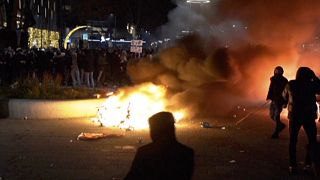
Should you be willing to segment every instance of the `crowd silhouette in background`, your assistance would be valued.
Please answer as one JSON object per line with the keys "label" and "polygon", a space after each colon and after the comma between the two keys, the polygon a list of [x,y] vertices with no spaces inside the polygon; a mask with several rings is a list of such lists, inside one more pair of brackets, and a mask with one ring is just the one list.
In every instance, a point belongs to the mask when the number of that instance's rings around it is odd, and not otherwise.
{"label": "crowd silhouette in background", "polygon": [[[0,49],[0,86],[9,85],[19,80],[27,77],[32,78],[37,78],[41,81],[45,73],[55,77],[60,76],[62,79],[62,86],[72,86],[76,87],[81,86],[86,86],[92,88],[113,85],[122,85],[130,83],[129,77],[126,72],[126,67],[128,62],[136,58],[136,54],[131,53],[124,49],[119,48],[99,49],[73,49],[63,50],[50,48],[48,49],[37,49],[39,48],[23,49],[19,48],[15,49],[9,48]],[[150,56],[154,53],[150,50],[143,52],[141,57]]]}

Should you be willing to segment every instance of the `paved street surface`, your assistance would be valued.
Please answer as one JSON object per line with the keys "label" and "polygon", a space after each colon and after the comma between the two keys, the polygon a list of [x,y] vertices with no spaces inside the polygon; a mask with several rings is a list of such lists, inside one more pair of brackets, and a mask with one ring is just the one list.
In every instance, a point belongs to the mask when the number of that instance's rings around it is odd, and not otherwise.
{"label": "paved street surface", "polygon": [[[47,120],[0,119],[0,174],[2,180],[11,179],[30,179],[34,180],[41,179],[65,179],[116,180],[123,179],[129,169],[137,147],[150,142],[148,131],[136,131],[126,132],[124,137],[116,138],[108,138],[92,141],[78,141],[77,136],[82,132],[115,134],[125,133],[120,130],[98,126],[87,119]],[[182,123],[177,128],[177,136],[179,141],[195,149],[195,170],[193,179],[197,180],[216,179],[237,180],[241,179],[248,180],[307,179],[314,179],[308,175],[288,176],[288,127],[284,131],[278,141],[270,139],[274,124],[268,117],[267,108],[259,112],[254,114],[237,126],[233,125],[236,119],[231,116],[225,119],[213,119],[207,120],[215,127],[211,128],[201,128],[198,121],[190,121]],[[302,131],[299,141],[298,155],[299,161],[303,161],[306,137]],[[142,137],[142,143],[138,142]]]}

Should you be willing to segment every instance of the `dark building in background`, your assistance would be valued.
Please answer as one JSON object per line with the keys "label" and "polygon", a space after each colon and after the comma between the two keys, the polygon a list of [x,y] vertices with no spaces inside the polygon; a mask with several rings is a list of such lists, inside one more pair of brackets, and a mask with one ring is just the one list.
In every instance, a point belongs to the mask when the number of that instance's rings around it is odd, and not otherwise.
{"label": "dark building in background", "polygon": [[55,47],[61,47],[61,42],[60,38],[64,31],[64,15],[68,8],[68,0],[0,0],[0,47],[12,46],[15,47],[30,47],[35,46],[40,48]]}

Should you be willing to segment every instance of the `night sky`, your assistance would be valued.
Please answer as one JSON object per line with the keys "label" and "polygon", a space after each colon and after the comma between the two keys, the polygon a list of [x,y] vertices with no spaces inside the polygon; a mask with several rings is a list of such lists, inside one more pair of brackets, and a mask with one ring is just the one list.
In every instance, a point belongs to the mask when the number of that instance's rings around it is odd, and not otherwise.
{"label": "night sky", "polygon": [[175,8],[175,4],[172,3],[171,0],[89,0],[73,0],[72,5],[72,18],[70,18],[73,23],[85,24],[86,20],[107,20],[109,14],[112,13],[117,16],[117,26],[121,28],[125,28],[126,24],[129,22],[136,24],[139,28],[143,28],[147,30],[151,30],[156,28],[161,25],[167,22],[167,15],[169,11]]}

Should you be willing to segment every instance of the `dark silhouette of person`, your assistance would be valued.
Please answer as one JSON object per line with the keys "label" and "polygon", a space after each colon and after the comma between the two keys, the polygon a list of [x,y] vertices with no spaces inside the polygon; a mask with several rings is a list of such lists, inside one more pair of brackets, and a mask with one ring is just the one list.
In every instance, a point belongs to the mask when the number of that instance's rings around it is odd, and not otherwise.
{"label": "dark silhouette of person", "polygon": [[317,141],[317,129],[316,125],[317,113],[316,94],[320,94],[320,81],[315,74],[310,68],[306,67],[300,67],[296,74],[296,79],[289,81],[285,88],[283,92],[283,96],[288,102],[288,108],[289,130],[290,135],[289,152],[289,172],[293,174],[297,174],[296,146],[297,144],[299,131],[302,125],[307,135],[309,144],[309,152],[306,153],[310,155],[310,158],[306,158],[305,167],[308,166],[316,168],[316,157],[317,149],[316,151]]}
{"label": "dark silhouette of person", "polygon": [[155,114],[149,118],[150,134],[152,141],[152,143],[143,146],[139,148],[133,160],[131,169],[125,178],[125,180],[187,180],[191,179],[193,173],[194,163],[194,153],[192,149],[180,143],[176,140],[174,123],[175,123],[172,113],[168,112],[160,112]]}
{"label": "dark silhouette of person", "polygon": [[271,100],[270,109],[270,116],[272,120],[276,123],[275,129],[271,137],[273,139],[278,139],[279,137],[280,132],[286,127],[284,123],[282,123],[280,119],[280,115],[282,111],[284,106],[286,103],[283,97],[282,98],[282,93],[288,81],[283,75],[284,71],[282,67],[281,66],[277,66],[274,71],[274,76],[270,77],[270,82],[269,89],[266,100]]}

